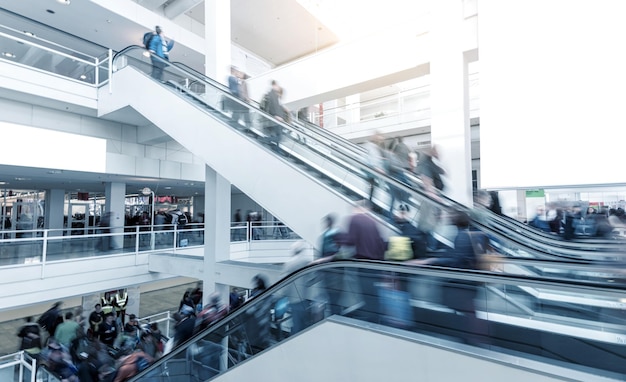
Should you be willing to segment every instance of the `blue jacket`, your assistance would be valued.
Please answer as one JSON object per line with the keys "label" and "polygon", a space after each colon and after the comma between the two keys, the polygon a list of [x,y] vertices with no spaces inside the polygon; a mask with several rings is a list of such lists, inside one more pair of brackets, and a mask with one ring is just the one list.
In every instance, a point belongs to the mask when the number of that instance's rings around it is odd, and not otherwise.
{"label": "blue jacket", "polygon": [[[466,269],[477,269],[477,257],[474,250],[474,244],[484,246],[484,241],[486,240],[486,236],[482,235],[477,235],[473,238],[470,237],[470,234],[466,229],[460,230],[454,242],[454,247],[446,252],[443,257],[437,258],[430,263],[432,265]],[[476,240],[473,245],[472,240]]]}
{"label": "blue jacket", "polygon": [[[149,50],[154,53],[161,58],[168,59],[163,50],[163,41],[160,35],[155,34],[150,41]],[[169,53],[173,47],[175,41],[169,40],[171,41],[167,41],[167,52]]]}

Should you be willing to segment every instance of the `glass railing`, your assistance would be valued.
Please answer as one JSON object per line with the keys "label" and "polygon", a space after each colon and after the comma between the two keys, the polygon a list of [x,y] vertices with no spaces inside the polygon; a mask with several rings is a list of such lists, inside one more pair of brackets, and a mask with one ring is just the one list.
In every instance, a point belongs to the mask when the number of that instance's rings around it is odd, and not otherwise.
{"label": "glass railing", "polygon": [[[187,248],[204,246],[204,225],[200,223],[189,223],[182,228],[174,225],[165,225],[145,226],[72,228],[62,229],[6,230],[0,231],[0,267],[39,264],[50,262],[110,255],[129,255],[150,252],[173,252]],[[230,227],[232,243],[256,241],[285,240],[300,240],[299,236],[282,223],[266,221],[234,223]]]}
{"label": "glass railing", "polygon": [[[385,263],[338,261],[310,267],[289,276],[196,336],[177,347],[147,370],[136,376],[132,381],[208,380],[239,366],[243,362],[263,353],[327,320],[342,316],[369,330],[399,329],[428,336],[439,347],[454,349],[464,345],[463,351],[494,349],[489,357],[514,356],[519,361],[525,358],[566,367],[573,371],[584,371],[599,376],[626,378],[626,306],[623,286],[611,286],[579,281],[559,281],[545,278],[508,276],[469,271],[448,270],[432,267],[410,267]],[[561,298],[543,299],[532,291]]]}
{"label": "glass railing", "polygon": [[[437,230],[453,232],[446,217],[450,211],[459,210],[467,212],[474,216],[473,211],[437,193],[425,193],[420,182],[415,176],[410,175],[402,182],[385,174],[377,173],[370,168],[365,157],[349,145],[344,144],[344,140],[326,131],[319,135],[322,129],[303,125],[295,125],[278,120],[260,110],[254,105],[247,104],[233,97],[224,86],[179,65],[167,65],[164,71],[163,85],[195,105],[209,116],[236,130],[266,149],[273,150],[277,155],[291,162],[336,192],[353,201],[369,197],[370,178],[376,178],[377,185],[371,199],[374,205],[374,213],[382,223],[393,229],[395,221],[391,218],[397,211],[398,200],[403,198],[403,204],[409,206],[409,212],[404,216],[419,228],[428,218],[427,214],[435,213],[440,217],[436,219]],[[485,231],[495,242],[494,247],[502,248],[503,255],[521,257],[552,258],[571,260],[623,260],[624,247],[613,240],[601,243],[569,242],[544,237],[531,230],[520,230],[518,226],[513,226],[493,215],[486,213],[474,222],[477,228]],[[114,57],[114,66],[117,71],[129,65],[148,75],[152,70],[151,60],[159,61],[159,57],[150,57],[142,47],[128,47]]]}
{"label": "glass railing", "polygon": [[0,356],[0,379],[4,382],[56,382],[56,379],[48,379],[44,377],[44,379],[37,378],[36,372],[37,368],[37,361],[29,353],[22,351],[20,352],[4,356]]}
{"label": "glass railing", "polygon": [[[97,86],[108,81],[109,73],[109,63],[113,51],[74,37],[74,41],[79,39],[83,46],[89,47],[90,54],[78,51],[40,38],[27,30],[31,29],[24,25],[25,30],[19,30],[0,24],[0,62],[4,62],[68,79],[93,86]],[[7,17],[19,17],[8,12]],[[5,15],[5,11],[0,11],[0,14]]]}

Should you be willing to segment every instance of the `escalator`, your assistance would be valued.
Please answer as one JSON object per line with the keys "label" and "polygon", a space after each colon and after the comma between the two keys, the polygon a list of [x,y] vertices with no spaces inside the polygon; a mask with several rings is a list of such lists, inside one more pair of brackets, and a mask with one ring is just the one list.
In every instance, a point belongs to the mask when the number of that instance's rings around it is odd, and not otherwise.
{"label": "escalator", "polygon": [[[613,286],[573,281],[560,281],[427,267],[413,267],[375,262],[338,261],[310,266],[292,274],[178,347],[131,380],[136,381],[170,381],[245,380],[251,378],[277,381],[288,380],[275,373],[288,353],[308,361],[307,355],[320,352],[331,355],[325,359],[325,368],[339,369],[355,380],[356,373],[377,373],[378,362],[351,356],[365,347],[374,358],[394,349],[369,347],[367,342],[339,343],[341,356],[323,344],[337,341],[319,336],[345,337],[351,328],[360,328],[359,339],[374,331],[387,338],[401,339],[409,352],[425,346],[433,354],[440,350],[471,355],[472,359],[505,366],[513,371],[521,369],[542,375],[549,375],[558,369],[566,380],[624,380],[626,376],[626,317],[620,303],[624,290]],[[517,293],[526,286],[614,302],[616,307],[601,310],[575,304],[538,304]],[[426,368],[425,362],[440,362],[430,356],[428,361],[415,357],[413,368]],[[328,334],[329,324],[343,326]],[[408,380],[409,376],[393,374],[395,378]],[[263,363],[263,374],[253,365]],[[318,380],[313,373],[307,380]]]}
{"label": "escalator", "polygon": [[[232,98],[226,89],[203,76],[176,65],[167,66],[163,84],[148,77],[151,65],[142,48],[130,47],[115,55],[114,64],[116,71],[109,86],[99,89],[99,115],[109,119],[134,109],[153,123],[245,193],[252,197],[307,241],[316,243],[319,233],[319,222],[329,211],[347,215],[356,201],[368,197],[370,169],[359,147],[322,129],[298,124],[283,124],[254,107]],[[483,214],[481,219],[475,219],[474,225],[489,234],[501,253],[511,257],[543,258],[573,261],[623,261],[622,244],[612,242],[587,244],[563,242],[508,223],[497,217]],[[433,198],[422,191],[418,180],[405,184],[381,174],[376,174],[378,185],[373,197],[374,213],[386,231],[385,236],[398,231],[390,219],[391,190],[409,195],[406,203],[410,208],[409,218],[418,226],[427,205],[432,210],[443,211],[440,225],[446,229],[445,211],[457,210],[472,211],[442,196]],[[232,120],[230,113],[222,109],[225,102],[238,104],[250,117],[251,123],[247,126]],[[280,140],[269,131],[279,130]]]}
{"label": "escalator", "polygon": [[[571,259],[604,260],[614,260],[623,258],[623,253],[626,249],[626,242],[618,237],[605,238],[575,237],[565,240],[560,236],[544,232],[514,219],[485,210],[482,216],[480,224],[498,232],[505,236],[522,235],[546,252]],[[342,153],[366,164],[366,153],[363,148],[316,125],[307,121],[292,120],[291,124],[304,134],[317,136],[329,142],[334,147],[341,148]],[[194,84],[199,85],[198,91],[202,93],[208,84],[227,93],[229,92],[227,87],[181,63],[173,63],[188,73],[192,73],[194,77],[202,80],[192,80],[189,87],[194,90]],[[448,198],[441,196],[443,204],[462,210],[467,208]],[[417,177],[409,175],[411,188],[420,187],[421,183]],[[254,107],[256,112],[260,112],[256,103]],[[607,256],[598,255],[601,251]]]}

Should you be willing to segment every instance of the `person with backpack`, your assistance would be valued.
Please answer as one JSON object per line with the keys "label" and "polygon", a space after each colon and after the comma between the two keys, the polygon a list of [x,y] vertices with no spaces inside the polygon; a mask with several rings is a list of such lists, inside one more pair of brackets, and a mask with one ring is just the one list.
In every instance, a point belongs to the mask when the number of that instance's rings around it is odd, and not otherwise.
{"label": "person with backpack", "polygon": [[41,328],[47,332],[49,336],[53,337],[57,326],[59,322],[59,317],[61,317],[61,312],[60,307],[63,303],[60,301],[53,304],[52,307],[45,312],[41,315],[37,322]]}
{"label": "person with backpack", "polygon": [[[281,104],[280,99],[283,93],[283,90],[274,79],[271,84],[271,90],[265,94],[261,102],[261,109],[277,120],[282,122],[285,121],[285,110]],[[268,137],[268,142],[274,150],[279,151],[279,146],[282,136],[282,127],[271,120],[265,120],[266,124],[265,130]]]}
{"label": "person with backpack", "polygon": [[155,26],[155,32],[149,32],[145,34],[143,39],[144,47],[151,52],[152,69],[151,76],[159,81],[163,81],[163,70],[168,64],[164,61],[169,61],[169,53],[173,47],[175,41],[166,39],[160,26]]}

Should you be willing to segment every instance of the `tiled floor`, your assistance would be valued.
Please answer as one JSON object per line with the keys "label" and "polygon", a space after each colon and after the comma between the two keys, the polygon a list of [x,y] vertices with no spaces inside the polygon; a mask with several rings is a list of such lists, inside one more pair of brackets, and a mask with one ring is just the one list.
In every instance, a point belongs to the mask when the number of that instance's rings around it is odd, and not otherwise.
{"label": "tiled floor", "polygon": [[[140,300],[139,316],[143,317],[167,311],[174,313],[177,309],[181,298],[187,289],[195,287],[197,283],[192,283],[155,291],[142,293]],[[19,346],[19,340],[16,335],[20,327],[24,324],[24,319],[15,320],[0,322],[0,355],[4,355],[13,353],[17,351]],[[63,312],[68,311],[72,311],[77,307],[64,307]],[[163,326],[160,326],[164,332]]]}

